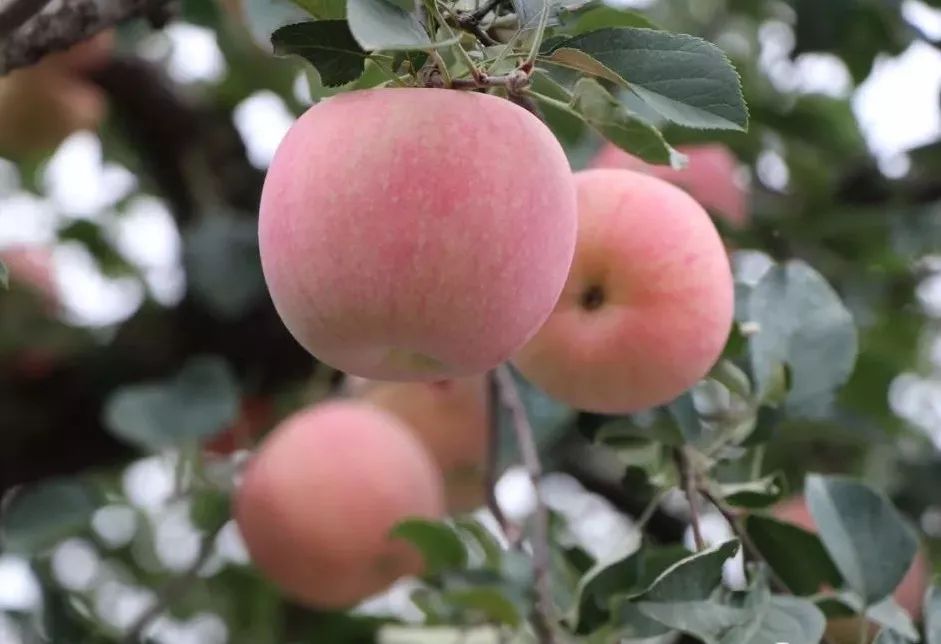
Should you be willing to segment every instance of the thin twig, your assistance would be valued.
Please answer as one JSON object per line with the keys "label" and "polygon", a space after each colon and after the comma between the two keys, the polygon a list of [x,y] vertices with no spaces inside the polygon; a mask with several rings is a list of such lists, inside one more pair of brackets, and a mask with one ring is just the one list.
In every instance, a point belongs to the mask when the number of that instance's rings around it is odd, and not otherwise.
{"label": "thin twig", "polygon": [[494,373],[490,372],[487,379],[487,396],[489,429],[487,458],[485,475],[486,495],[487,506],[510,545],[516,547],[519,541],[519,531],[509,522],[498,503],[495,491],[499,473],[498,471],[501,439],[500,428],[500,393],[499,386]]}
{"label": "thin twig", "polygon": [[704,550],[705,545],[701,530],[699,500],[696,489],[696,476],[693,471],[685,448],[681,446],[673,449],[673,456],[680,479],[680,485],[684,492],[690,507],[690,520],[696,551]]}
{"label": "thin twig", "polygon": [[[787,584],[772,567],[751,538],[744,526],[740,517],[728,504],[714,496],[707,487],[701,486],[698,492],[721,513],[742,545],[744,549],[753,560],[764,563],[769,576],[769,581],[772,588],[778,592],[789,595],[795,595]],[[833,644],[835,643],[825,634],[821,641],[825,644]]]}
{"label": "thin twig", "polygon": [[[736,535],[746,551],[753,560],[767,563],[763,555],[749,535],[736,512],[727,504],[713,495],[706,487],[700,487],[699,492],[706,499],[720,512]],[[772,587],[777,591],[789,594],[793,594],[788,586],[768,564],[769,577]]]}
{"label": "thin twig", "polygon": [[508,89],[512,93],[517,94],[530,83],[530,78],[527,74],[519,70],[515,70],[505,75],[494,75],[492,76],[478,70],[478,72],[473,78],[465,78],[453,79],[450,86],[455,89],[478,89],[494,87],[503,87]]}
{"label": "thin twig", "polygon": [[499,6],[503,0],[489,0],[480,6],[473,12],[468,17],[476,22],[478,22]]}
{"label": "thin twig", "polygon": [[539,487],[542,476],[542,468],[532,427],[512,374],[507,366],[503,365],[494,369],[494,377],[497,383],[503,404],[511,413],[523,464],[527,471],[536,497],[536,506],[533,519],[531,541],[532,545],[536,598],[534,609],[534,626],[542,644],[555,644],[554,612],[550,573],[549,528],[549,518],[548,509],[542,499]]}
{"label": "thin twig", "polygon": [[43,10],[50,0],[7,0],[0,5],[0,37],[6,36],[14,31],[31,18]]}
{"label": "thin twig", "polygon": [[202,569],[212,556],[216,539],[225,523],[204,534],[199,551],[193,563],[180,575],[166,583],[158,592],[154,604],[139,617],[129,629],[123,640],[125,644],[139,644],[146,629],[176,600],[188,591]]}
{"label": "thin twig", "polygon": [[530,73],[535,65],[536,58],[539,52],[548,22],[550,7],[551,3],[546,1],[543,5],[539,20],[531,47],[529,55],[525,61],[519,68]]}

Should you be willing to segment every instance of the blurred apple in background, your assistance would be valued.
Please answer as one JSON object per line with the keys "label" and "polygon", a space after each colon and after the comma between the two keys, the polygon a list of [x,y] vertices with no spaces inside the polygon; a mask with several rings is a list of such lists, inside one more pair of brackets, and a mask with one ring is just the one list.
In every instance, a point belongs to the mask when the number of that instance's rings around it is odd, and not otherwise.
{"label": "blurred apple in background", "polygon": [[113,49],[114,35],[110,32],[104,32],[61,53],[50,55],[31,67],[15,70],[8,75],[0,78],[0,155],[16,159],[38,157],[51,152],[67,137],[76,131],[97,129],[105,117],[107,108],[105,94],[86,76],[106,63]]}
{"label": "blurred apple in background", "polygon": [[740,179],[740,163],[728,148],[720,144],[678,146],[677,150],[688,157],[688,166],[682,170],[676,170],[668,166],[649,164],[609,143],[604,146],[589,165],[594,168],[618,168],[644,172],[670,182],[684,189],[707,210],[718,215],[729,224],[738,227],[746,225],[749,217],[746,191]]}

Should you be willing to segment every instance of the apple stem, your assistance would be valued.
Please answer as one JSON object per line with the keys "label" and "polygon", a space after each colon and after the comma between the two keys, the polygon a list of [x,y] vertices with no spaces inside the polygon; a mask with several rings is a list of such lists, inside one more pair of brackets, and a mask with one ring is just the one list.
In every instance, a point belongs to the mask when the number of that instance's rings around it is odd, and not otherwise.
{"label": "apple stem", "polygon": [[532,426],[512,374],[506,365],[501,365],[494,370],[493,375],[503,404],[511,414],[522,462],[528,474],[533,487],[536,502],[532,522],[531,542],[533,557],[533,568],[536,596],[534,607],[533,622],[540,642],[544,644],[555,644],[556,640],[554,629],[554,613],[550,573],[549,518],[548,509],[542,498],[539,486],[542,476],[542,467]]}

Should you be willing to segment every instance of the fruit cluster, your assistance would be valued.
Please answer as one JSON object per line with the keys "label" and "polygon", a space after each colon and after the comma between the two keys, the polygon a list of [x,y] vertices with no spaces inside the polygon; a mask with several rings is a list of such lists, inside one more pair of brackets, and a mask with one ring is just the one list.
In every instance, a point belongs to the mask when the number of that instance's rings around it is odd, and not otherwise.
{"label": "fruit cluster", "polygon": [[[281,144],[268,173],[261,200],[259,230],[262,266],[273,303],[292,336],[319,360],[350,375],[347,398],[298,412],[269,434],[245,469],[234,511],[252,557],[262,571],[296,599],[320,607],[347,607],[421,568],[418,553],[386,536],[405,517],[435,518],[482,503],[488,434],[486,372],[507,361],[551,396],[577,409],[615,415],[666,403],[702,379],[720,356],[733,322],[734,288],[727,253],[709,215],[691,194],[741,222],[745,218],[741,193],[731,201],[734,165],[700,164],[712,174],[707,181],[690,181],[685,192],[620,153],[602,152],[596,168],[573,174],[559,142],[536,116],[509,101],[484,93],[412,88],[354,91],[317,104],[299,118]],[[724,191],[721,199],[708,200],[708,191]]]}

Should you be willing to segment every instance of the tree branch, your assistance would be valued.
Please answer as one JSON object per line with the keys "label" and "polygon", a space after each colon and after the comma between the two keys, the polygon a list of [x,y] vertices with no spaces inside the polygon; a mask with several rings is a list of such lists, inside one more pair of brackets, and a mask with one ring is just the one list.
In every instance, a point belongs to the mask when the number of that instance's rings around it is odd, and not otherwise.
{"label": "tree branch", "polygon": [[[0,76],[14,69],[30,65],[38,61],[47,54],[66,49],[108,28],[133,18],[145,16],[166,5],[173,0],[72,0],[68,2],[61,2],[55,11],[35,12],[17,27],[0,45]],[[13,0],[13,6],[25,4],[22,0]]]}
{"label": "tree branch", "polygon": [[0,5],[0,37],[4,37],[11,33],[24,23],[42,11],[51,0],[8,0]]}
{"label": "tree branch", "polygon": [[696,551],[702,551],[705,546],[701,530],[699,502],[697,491],[697,476],[691,466],[685,447],[681,446],[673,449],[673,455],[680,481],[680,485],[688,501],[690,508],[690,523],[693,535]]}
{"label": "tree branch", "polygon": [[542,476],[542,469],[532,427],[512,374],[507,366],[503,365],[495,368],[494,375],[504,405],[511,414],[523,463],[529,475],[536,497],[536,510],[533,518],[532,545],[536,597],[534,615],[534,624],[541,644],[555,644],[554,609],[550,575],[549,520],[548,510],[542,499],[539,486]]}

